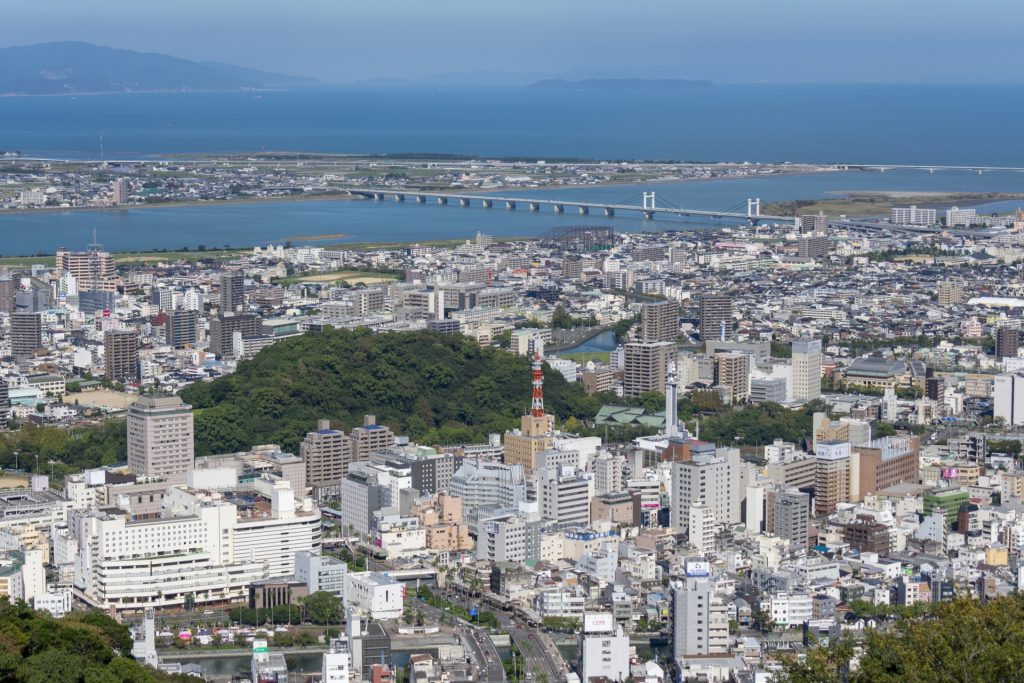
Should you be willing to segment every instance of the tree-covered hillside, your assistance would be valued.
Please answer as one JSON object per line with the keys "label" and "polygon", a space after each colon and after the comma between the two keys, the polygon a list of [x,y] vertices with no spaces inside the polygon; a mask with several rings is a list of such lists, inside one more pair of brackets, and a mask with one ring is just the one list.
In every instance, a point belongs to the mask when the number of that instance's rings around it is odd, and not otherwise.
{"label": "tree-covered hillside", "polygon": [[131,639],[127,628],[100,612],[75,612],[61,619],[55,619],[43,612],[35,612],[23,604],[11,604],[5,596],[0,602],[0,679],[16,683],[157,683],[192,680],[182,676],[171,676],[140,664],[131,658]]}
{"label": "tree-covered hillside", "polygon": [[[782,671],[776,674],[776,683],[929,683],[938,682],[1001,683],[1024,680],[1024,595],[1017,593],[983,602],[961,598],[954,601],[935,604],[928,615],[916,618],[904,617],[888,628],[867,631],[861,644],[857,645],[847,636],[824,647],[813,647],[804,658],[784,657]],[[860,656],[855,666],[850,663],[859,649]]]}
{"label": "tree-covered hillside", "polygon": [[[514,426],[529,405],[531,393],[530,361],[496,349],[485,348],[460,335],[442,335],[425,331],[375,335],[368,332],[329,329],[281,341],[239,365],[237,372],[208,383],[195,384],[182,391],[182,398],[196,409],[197,454],[232,452],[263,443],[275,443],[295,452],[305,433],[314,429],[317,419],[330,419],[333,426],[347,430],[360,425],[364,414],[375,414],[378,422],[423,443],[449,444],[484,440],[488,432],[499,432]],[[601,405],[600,399],[586,397],[580,385],[568,384],[558,372],[544,367],[546,409],[561,419],[573,416],[590,420]]]}

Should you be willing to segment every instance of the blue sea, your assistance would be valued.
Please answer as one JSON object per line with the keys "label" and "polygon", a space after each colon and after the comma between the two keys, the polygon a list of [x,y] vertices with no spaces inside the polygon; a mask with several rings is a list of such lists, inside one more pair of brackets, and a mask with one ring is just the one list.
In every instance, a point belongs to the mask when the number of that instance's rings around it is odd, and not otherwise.
{"label": "blue sea", "polygon": [[[681,93],[552,92],[510,88],[410,89],[341,88],[259,93],[188,93],[0,98],[0,150],[19,150],[32,157],[99,158],[101,134],[105,159],[151,158],[220,152],[291,151],[358,153],[436,152],[494,157],[523,156],[554,158],[767,161],[1005,166],[1024,167],[1018,112],[1024,110],[1024,87],[983,85],[720,85]],[[715,227],[714,223],[690,224],[660,218],[652,222],[624,214],[612,218],[506,210],[364,201],[289,202],[0,215],[0,255],[51,253],[58,247],[84,248],[95,228],[107,249],[119,250],[279,243],[294,237],[344,233],[350,242],[424,240],[472,236],[478,230],[497,235],[537,235],[559,224],[607,224],[623,231]],[[656,190],[660,204],[724,211],[756,196],[765,201],[818,198],[855,190],[1024,192],[1024,174],[1013,171],[989,172],[895,170],[726,179],[697,182],[543,190],[549,198],[621,202],[644,191]],[[1003,203],[992,208],[1007,211],[1016,203]]]}
{"label": "blue sea", "polygon": [[1024,108],[1024,87],[1017,85],[720,85],[684,92],[537,91],[521,88],[398,89],[339,87],[286,92],[133,94],[67,97],[0,97],[0,148],[37,156],[97,158],[101,134],[107,159],[213,152],[287,150],[349,153],[442,152],[486,156],[581,157],[595,159],[663,159],[686,160],[836,162],[1024,166],[1019,114]]}

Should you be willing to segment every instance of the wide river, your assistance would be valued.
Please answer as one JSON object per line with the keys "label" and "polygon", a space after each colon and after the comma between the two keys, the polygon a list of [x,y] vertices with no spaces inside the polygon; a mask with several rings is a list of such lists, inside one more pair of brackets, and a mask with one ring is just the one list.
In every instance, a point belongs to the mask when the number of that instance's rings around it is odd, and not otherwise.
{"label": "wide river", "polygon": [[[693,223],[661,216],[650,222],[626,212],[609,219],[597,212],[580,217],[572,206],[559,216],[546,207],[534,214],[524,209],[467,207],[365,200],[314,200],[233,204],[203,204],[187,206],[134,208],[121,210],[77,210],[0,214],[0,256],[50,254],[58,247],[85,249],[94,228],[106,250],[120,251],[206,247],[263,245],[291,240],[296,244],[335,244],[371,242],[401,242],[472,237],[478,230],[497,236],[537,236],[558,225],[609,225],[622,231],[714,228],[715,222]],[[764,202],[792,199],[814,199],[857,190],[937,192],[1024,192],[1024,173],[1009,171],[978,173],[962,171],[927,171],[898,170],[885,172],[841,172],[795,175],[782,175],[657,184],[564,188],[503,193],[556,199],[639,204],[642,191],[656,191],[658,205],[714,210],[746,210],[746,199],[758,197]],[[1009,211],[1018,202],[1002,202],[987,208]],[[344,239],[332,237],[303,241],[295,238],[346,234]]]}

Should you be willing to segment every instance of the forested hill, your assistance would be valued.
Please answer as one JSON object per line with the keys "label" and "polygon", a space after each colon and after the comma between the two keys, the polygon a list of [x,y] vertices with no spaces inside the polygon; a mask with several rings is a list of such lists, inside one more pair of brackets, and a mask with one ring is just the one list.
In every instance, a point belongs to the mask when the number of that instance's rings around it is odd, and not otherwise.
{"label": "forested hill", "polygon": [[[275,443],[295,453],[304,435],[315,428],[317,419],[330,419],[333,426],[347,430],[362,424],[363,414],[374,414],[379,422],[419,442],[444,444],[485,441],[486,435],[513,427],[530,404],[531,380],[529,360],[497,349],[482,347],[462,335],[442,335],[425,331],[374,335],[364,330],[351,331],[330,329],[281,341],[240,364],[236,372],[211,382],[192,385],[182,392],[182,398],[196,409],[196,454],[224,453],[246,449],[256,444]],[[579,385],[567,383],[559,373],[545,366],[545,408],[562,420],[569,416],[592,417],[601,404],[597,399],[586,397]]]}
{"label": "forested hill", "polygon": [[12,683],[184,683],[195,679],[180,675],[172,675],[147,667],[131,658],[132,640],[128,629],[99,611],[75,611],[60,619],[54,619],[44,612],[36,612],[23,603],[13,604],[5,596],[0,601],[0,673],[3,680]]}

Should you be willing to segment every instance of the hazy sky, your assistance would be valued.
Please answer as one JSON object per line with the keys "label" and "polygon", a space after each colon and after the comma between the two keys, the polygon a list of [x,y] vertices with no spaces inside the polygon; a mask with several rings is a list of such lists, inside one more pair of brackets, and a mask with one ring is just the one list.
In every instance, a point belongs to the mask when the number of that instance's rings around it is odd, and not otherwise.
{"label": "hazy sky", "polygon": [[675,77],[750,82],[853,81],[1024,82],[1023,2],[1019,0],[491,0],[75,0],[6,0],[0,28],[0,46],[63,40],[80,40],[110,46],[166,53],[192,59],[210,59],[340,82],[381,77],[419,77],[439,73],[485,70],[555,74],[572,77],[611,76]]}

